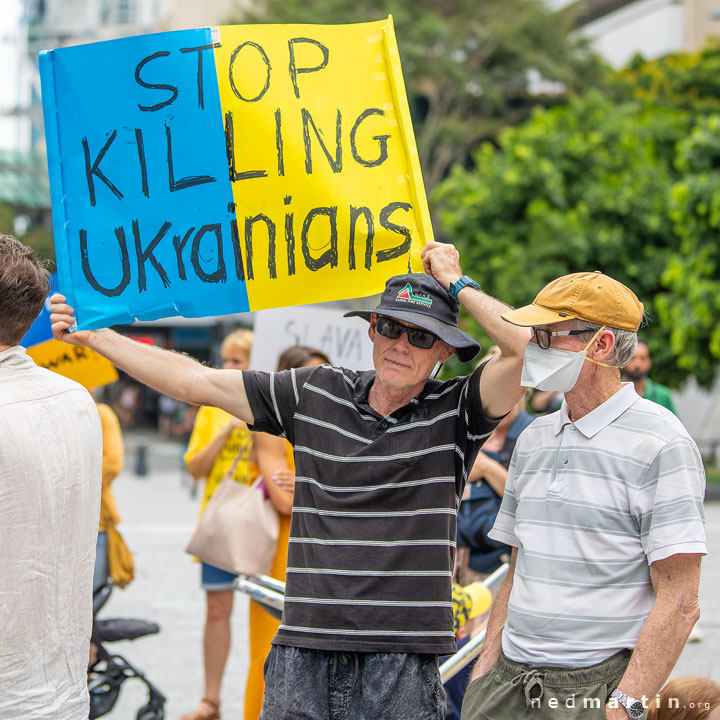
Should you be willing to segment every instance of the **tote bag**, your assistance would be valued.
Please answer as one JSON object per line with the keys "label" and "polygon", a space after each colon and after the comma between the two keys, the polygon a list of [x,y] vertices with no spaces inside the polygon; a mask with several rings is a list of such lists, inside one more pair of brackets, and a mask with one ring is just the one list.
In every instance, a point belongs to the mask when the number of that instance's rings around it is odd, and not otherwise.
{"label": "tote bag", "polygon": [[250,439],[239,453],[234,463],[211,497],[197,527],[185,551],[204,562],[231,573],[245,575],[267,574],[271,568],[276,549],[279,532],[279,517],[271,501],[265,498],[261,476],[250,486],[234,481],[232,477],[238,462],[250,444]]}

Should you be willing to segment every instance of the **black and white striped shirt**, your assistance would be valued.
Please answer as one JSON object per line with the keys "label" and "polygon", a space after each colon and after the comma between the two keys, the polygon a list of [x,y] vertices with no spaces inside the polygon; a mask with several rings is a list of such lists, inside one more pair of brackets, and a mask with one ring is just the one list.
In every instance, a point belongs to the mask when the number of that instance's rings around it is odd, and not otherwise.
{"label": "black and white striped shirt", "polygon": [[447,654],[455,651],[451,589],[451,573],[455,556],[456,514],[467,474],[481,445],[498,422],[484,417],[478,391],[481,366],[471,375],[444,382],[429,380],[421,394],[384,419],[368,405],[368,393],[376,374],[323,366],[272,373],[245,371],[243,380],[255,419],[254,429],[286,437],[295,446],[296,482],[290,534],[284,615],[274,644],[329,650]]}

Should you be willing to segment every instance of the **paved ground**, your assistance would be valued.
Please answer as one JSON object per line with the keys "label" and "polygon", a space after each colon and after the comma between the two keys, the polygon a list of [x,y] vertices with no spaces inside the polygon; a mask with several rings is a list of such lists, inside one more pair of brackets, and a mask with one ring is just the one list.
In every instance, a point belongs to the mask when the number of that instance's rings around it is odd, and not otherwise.
{"label": "paved ground", "polygon": [[[199,587],[199,568],[183,551],[193,529],[199,501],[190,498],[189,481],[180,471],[179,451],[174,444],[152,445],[148,454],[149,475],[142,477],[135,476],[135,456],[128,453],[126,470],[115,482],[115,490],[123,522],[120,527],[136,558],[136,580],[124,591],[116,591],[102,613],[103,617],[136,617],[156,621],[161,625],[161,633],[132,642],[116,643],[114,647],[145,673],[169,699],[166,707],[168,720],[176,720],[202,696],[201,638],[205,597]],[[706,505],[708,539],[710,555],[704,562],[700,594],[703,614],[700,623],[704,641],[687,645],[673,675],[700,674],[720,681],[720,565],[720,503],[712,502]],[[230,720],[242,718],[244,686],[248,660],[246,647],[248,600],[238,593],[233,618],[233,643],[223,694],[223,719]],[[120,720],[132,720],[145,699],[139,681],[132,680],[125,683],[119,700],[110,717]],[[128,438],[129,446],[137,441],[133,438]]]}

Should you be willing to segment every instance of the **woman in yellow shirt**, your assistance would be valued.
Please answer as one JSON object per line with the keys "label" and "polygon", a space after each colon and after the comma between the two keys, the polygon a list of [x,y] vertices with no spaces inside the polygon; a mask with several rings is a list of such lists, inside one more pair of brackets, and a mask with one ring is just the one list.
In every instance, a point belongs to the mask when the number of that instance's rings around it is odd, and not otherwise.
{"label": "woman in yellow shirt", "polygon": [[[243,450],[243,456],[233,472],[233,480],[250,484],[258,475],[257,467],[249,460],[249,446],[244,449],[250,438],[250,432],[244,423],[221,409],[203,406],[198,411],[187,451],[184,457],[188,470],[195,480],[205,477],[205,485],[200,512],[202,514],[211,496],[230,469],[238,454]],[[231,615],[234,595],[233,582],[237,576],[202,562],[202,587],[206,591],[207,607],[203,646],[205,689],[203,698],[193,711],[182,716],[181,720],[218,720],[222,679],[231,643]],[[252,331],[237,330],[226,337],[220,347],[223,369],[247,370],[252,342]]]}
{"label": "woman in yellow shirt", "polygon": [[[255,436],[255,458],[269,496],[280,516],[280,528],[276,552],[270,574],[274,578],[284,582],[286,577],[290,516],[292,508],[295,466],[292,446],[286,439],[257,432]],[[264,663],[279,625],[278,621],[256,603],[251,601],[249,615],[250,639],[250,663],[246,688],[244,720],[257,720],[261,710],[264,692]],[[293,346],[285,350],[280,356],[278,363],[278,371],[331,363],[326,355],[319,350],[303,346]]]}

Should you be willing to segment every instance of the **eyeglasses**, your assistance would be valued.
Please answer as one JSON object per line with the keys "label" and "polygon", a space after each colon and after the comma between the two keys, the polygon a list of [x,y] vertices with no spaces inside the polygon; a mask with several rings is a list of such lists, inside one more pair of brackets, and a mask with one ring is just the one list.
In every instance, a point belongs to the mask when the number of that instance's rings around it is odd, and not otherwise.
{"label": "eyeglasses", "polygon": [[439,338],[432,333],[419,329],[408,327],[394,321],[386,317],[378,316],[376,327],[378,332],[385,337],[395,340],[399,338],[403,333],[407,333],[408,342],[414,346],[423,349],[430,349]]}
{"label": "eyeglasses", "polygon": [[595,331],[592,329],[555,331],[551,331],[546,329],[538,328],[532,328],[533,335],[536,339],[537,343],[541,349],[548,349],[550,346],[550,338],[554,336],[568,336],[586,334]]}

